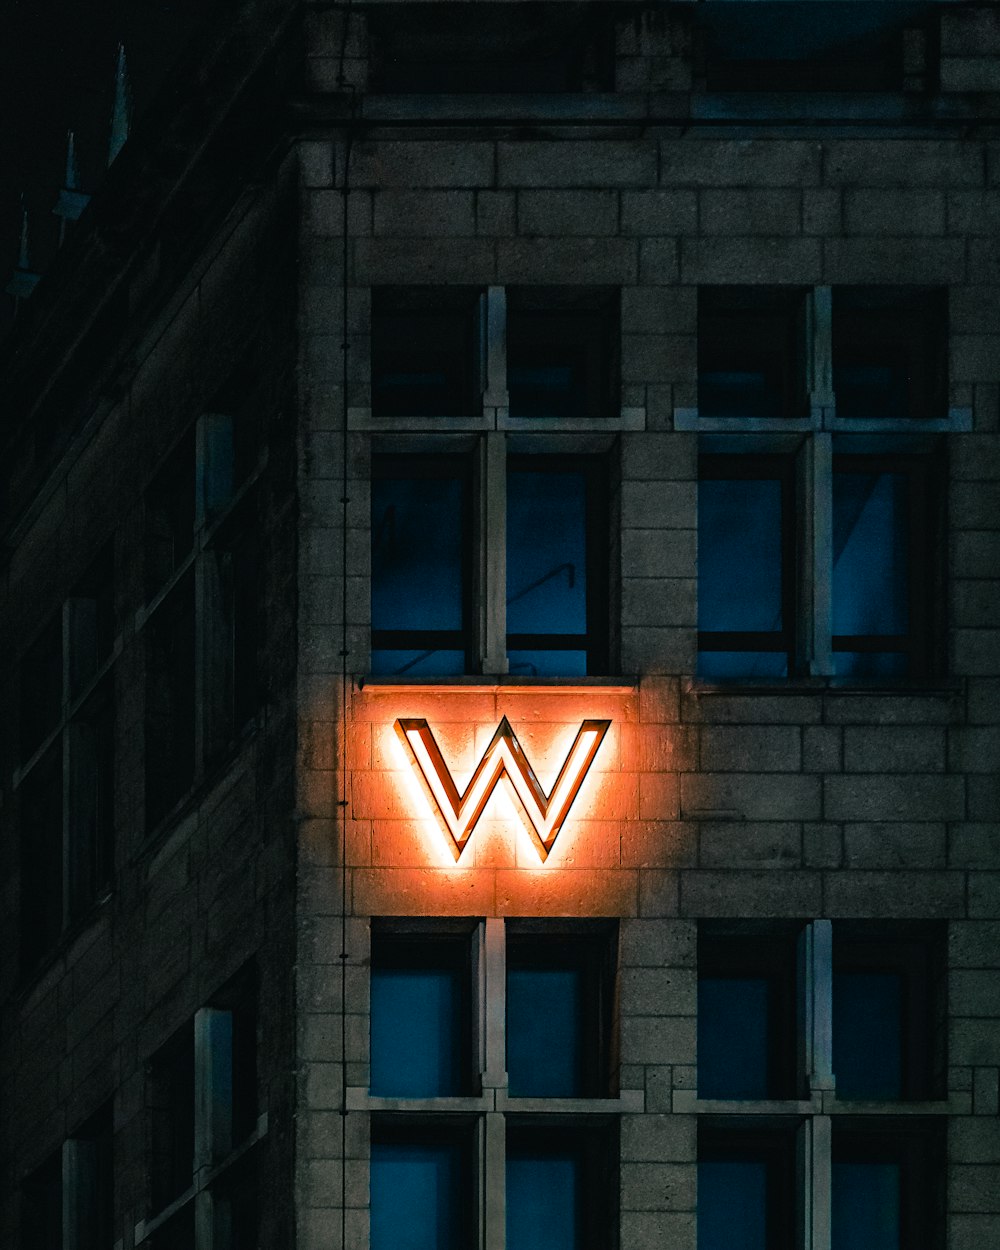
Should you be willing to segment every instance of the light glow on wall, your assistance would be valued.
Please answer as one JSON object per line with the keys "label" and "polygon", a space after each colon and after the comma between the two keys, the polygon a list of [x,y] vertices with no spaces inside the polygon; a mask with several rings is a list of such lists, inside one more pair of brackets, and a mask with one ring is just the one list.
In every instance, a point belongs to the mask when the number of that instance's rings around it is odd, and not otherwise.
{"label": "light glow on wall", "polygon": [[611,723],[607,720],[583,720],[550,792],[546,794],[506,717],[503,717],[464,791],[460,793],[426,719],[404,718],[395,720],[396,731],[433,811],[444,831],[455,860],[459,859],[490,797],[503,776],[509,778],[519,801],[516,807],[543,863],[547,858]]}

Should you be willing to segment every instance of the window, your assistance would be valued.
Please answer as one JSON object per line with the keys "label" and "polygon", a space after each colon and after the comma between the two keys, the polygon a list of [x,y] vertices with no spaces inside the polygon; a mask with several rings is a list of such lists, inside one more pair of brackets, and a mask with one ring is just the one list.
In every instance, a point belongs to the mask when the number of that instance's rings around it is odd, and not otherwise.
{"label": "window", "polygon": [[[607,528],[606,477],[603,459],[592,456],[515,455],[504,460],[502,436],[496,435],[477,457],[377,456],[372,462],[372,672],[410,675],[508,671],[526,675],[579,675],[605,672],[608,664],[606,532]],[[485,524],[472,523],[475,484],[484,506],[493,510],[505,496],[505,523],[491,510]],[[481,538],[481,561],[476,567],[473,556],[473,533]]]}
{"label": "window", "polygon": [[22,1191],[22,1244],[25,1250],[111,1250],[114,1242],[114,1181],[112,1147],[113,1125],[110,1105],[105,1105],[64,1142],[60,1152],[52,1156],[25,1181]]}
{"label": "window", "polygon": [[941,1041],[944,1029],[942,980],[943,976],[942,935],[940,927],[870,922],[839,922],[834,926],[833,969],[833,1063],[838,1099],[898,1100],[927,1099],[939,1092]]}
{"label": "window", "polygon": [[471,485],[468,459],[458,456],[374,457],[372,476],[372,672],[463,673],[471,667]]}
{"label": "window", "polygon": [[769,418],[804,416],[808,405],[805,363],[806,291],[793,287],[709,287],[698,290],[698,412],[708,417]]}
{"label": "window", "polygon": [[930,1250],[944,1245],[941,1215],[944,1107],[927,1101],[918,1118],[908,1101],[934,1098],[943,1090],[944,927],[934,923],[818,920],[796,926],[749,922],[700,922],[698,942],[698,1096],[674,1096],[674,1108],[699,1114],[698,1250],[735,1246],[747,1250],[800,1245],[802,1227],[825,1229],[831,1193],[833,1250],[872,1246],[894,1250]]}
{"label": "window", "polygon": [[459,3],[432,4],[418,16],[403,5],[392,5],[369,16],[369,30],[372,47],[371,90],[396,93],[464,93],[557,92],[613,89],[613,27],[606,13],[595,14],[580,4],[536,4],[528,14],[512,14],[502,5],[483,5],[472,15]]}
{"label": "window", "polygon": [[28,975],[109,890],[113,872],[114,708],[113,666],[115,649],[113,601],[113,555],[110,546],[103,550],[21,661],[19,735],[22,766],[15,776],[20,816],[20,957],[22,972]]}
{"label": "window", "polygon": [[711,1123],[701,1120],[698,1133],[698,1166],[697,1237],[699,1250],[791,1250],[795,1244],[796,1213],[795,1202],[795,1123],[786,1123],[765,1129],[747,1121],[722,1121]]}
{"label": "window", "polygon": [[481,330],[484,323],[484,296],[479,288],[457,287],[376,288],[372,295],[372,409],[374,416],[399,417],[461,417],[481,412]]}
{"label": "window", "polygon": [[146,740],[146,824],[152,830],[212,765],[225,757],[252,722],[257,709],[257,560],[255,480],[258,473],[255,413],[249,393],[232,382],[215,399],[230,410],[204,413],[180,441],[149,485],[145,497],[145,568],[147,603],[143,620],[147,652],[145,728]]}
{"label": "window", "polygon": [[884,3],[856,0],[845,14],[841,5],[824,0],[792,4],[763,1],[750,9],[739,3],[712,4],[711,10],[700,16],[707,88],[712,91],[897,92],[904,88],[904,27],[919,16],[919,6],[907,5],[891,6],[900,11],[887,13]]}
{"label": "window", "polygon": [[512,924],[508,931],[506,1053],[509,1093],[516,1097],[606,1097],[610,1091],[612,995],[614,979],[614,950],[610,932],[597,926],[592,930],[578,927],[575,932],[542,927],[525,929]]}
{"label": "window", "polygon": [[801,1082],[801,1065],[797,1034],[799,993],[797,987],[797,944],[800,932],[794,928],[768,926],[761,928],[744,923],[727,926],[700,926],[698,945],[698,1094],[703,1099],[756,1099],[796,1097]]}
{"label": "window", "polygon": [[543,1245],[548,1250],[604,1250],[609,1244],[609,1231],[616,1223],[613,1185],[609,1184],[609,1168],[618,1164],[611,1124],[582,1124],[579,1120],[547,1121],[543,1119],[514,1118],[507,1132],[506,1177],[506,1250],[532,1250]]}
{"label": "window", "polygon": [[256,987],[253,969],[246,969],[222,990],[150,1060],[148,1072],[150,1216],[137,1231],[137,1243],[160,1250],[194,1244],[184,1240],[193,1230],[195,1201],[210,1213],[211,1238],[199,1250],[239,1250],[256,1244],[257,1155],[252,1149],[266,1130],[266,1121],[258,1116],[256,1052]]}
{"label": "window", "polygon": [[523,287],[507,289],[507,377],[511,417],[520,418],[603,418],[613,410],[618,382],[618,350],[619,292],[600,288],[568,289]]}
{"label": "window", "polygon": [[945,290],[932,288],[838,287],[832,290],[832,321],[833,384],[839,416],[852,419],[911,418],[921,420],[944,416],[947,409],[947,310]]}
{"label": "window", "polygon": [[946,323],[943,292],[892,288],[797,289],[703,288],[699,293],[699,409],[693,423],[675,413],[679,426],[701,430],[699,469],[699,675],[712,680],[837,679],[854,682],[889,682],[929,676],[941,668],[943,630],[940,558],[944,548],[942,445],[913,429],[945,433],[961,420],[942,415],[946,389]]}
{"label": "window", "polygon": [[613,1019],[617,927],[609,923],[535,921],[385,921],[372,922],[370,1090],[349,1092],[356,1098],[364,1093],[371,1113],[370,1223],[372,1250],[390,1250],[404,1243],[420,1250],[463,1250],[473,1244],[505,1244],[511,1250],[528,1250],[542,1243],[551,1250],[602,1250],[616,1243],[617,1101],[611,1093],[617,1056]]}
{"label": "window", "polygon": [[795,497],[794,466],[790,456],[708,455],[700,457],[698,508],[699,563],[698,568],[699,674],[708,677],[785,677],[795,670],[795,552],[794,533]]}
{"label": "window", "polygon": [[930,1121],[908,1118],[905,1125],[885,1119],[838,1119],[834,1125],[832,1155],[831,1220],[831,1250],[849,1250],[862,1245],[878,1246],[882,1250],[926,1250],[943,1242],[943,1156],[941,1126]]}
{"label": "window", "polygon": [[372,1124],[371,1161],[371,1250],[395,1250],[403,1244],[416,1250],[464,1250],[476,1242],[474,1209],[475,1183],[472,1161],[476,1154],[471,1123],[459,1119],[404,1123],[376,1117]]}
{"label": "window", "polygon": [[468,932],[424,934],[375,931],[372,941],[371,988],[371,1092],[380,1096],[427,1097],[462,1095],[473,1091],[479,1068],[474,1062],[472,1006],[471,1002],[473,950]]}

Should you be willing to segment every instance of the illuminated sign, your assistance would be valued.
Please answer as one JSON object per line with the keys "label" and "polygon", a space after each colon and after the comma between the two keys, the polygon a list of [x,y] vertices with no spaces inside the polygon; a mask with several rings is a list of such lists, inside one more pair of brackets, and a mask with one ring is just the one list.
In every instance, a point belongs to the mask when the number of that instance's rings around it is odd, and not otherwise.
{"label": "illuminated sign", "polygon": [[447,835],[457,862],[492,794],[502,777],[507,775],[518,797],[526,827],[543,861],[547,858],[609,727],[609,720],[584,720],[548,796],[543,790],[508,720],[504,716],[463,793],[460,794],[426,719],[398,719],[394,725],[408,753]]}

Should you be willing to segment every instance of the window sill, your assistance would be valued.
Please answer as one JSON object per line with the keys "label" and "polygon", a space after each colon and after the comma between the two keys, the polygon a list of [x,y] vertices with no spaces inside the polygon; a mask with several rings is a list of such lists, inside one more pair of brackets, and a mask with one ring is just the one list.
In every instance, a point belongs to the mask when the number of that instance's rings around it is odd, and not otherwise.
{"label": "window sill", "polygon": [[913,679],[890,682],[874,680],[864,682],[842,678],[815,678],[739,680],[723,683],[692,678],[685,687],[685,693],[698,697],[756,695],[797,696],[815,694],[838,696],[863,696],[924,697],[942,699],[951,699],[963,693],[961,683],[954,679]]}
{"label": "window sill", "polygon": [[349,1087],[347,1101],[348,1110],[390,1113],[481,1113],[494,1111],[530,1114],[539,1113],[572,1115],[642,1112],[646,1101],[642,1090],[623,1090],[618,1096],[589,1098],[535,1097],[512,1097],[503,1089],[486,1089],[482,1095],[420,1098],[390,1097],[371,1095],[365,1087]]}
{"label": "window sill", "polygon": [[624,696],[633,695],[638,691],[639,679],[616,677],[546,677],[530,678],[508,675],[480,675],[429,677],[415,677],[403,682],[393,676],[368,675],[357,679],[357,690],[378,693],[393,693],[426,690],[445,693],[465,693],[474,694],[508,692],[521,690],[539,694],[587,693],[596,691]]}
{"label": "window sill", "polygon": [[838,1100],[833,1091],[815,1091],[809,1099],[700,1099],[695,1090],[674,1090],[672,1100],[672,1112],[703,1115],[748,1116],[801,1116],[818,1114],[856,1116],[924,1116],[969,1114],[971,1099],[967,1093],[956,1093],[946,1100],[875,1101],[853,1100]]}

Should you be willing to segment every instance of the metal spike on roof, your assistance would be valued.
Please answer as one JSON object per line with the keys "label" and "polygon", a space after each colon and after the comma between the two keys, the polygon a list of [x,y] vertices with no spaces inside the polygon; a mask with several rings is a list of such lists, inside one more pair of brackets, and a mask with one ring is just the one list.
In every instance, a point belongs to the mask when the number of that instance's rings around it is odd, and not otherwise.
{"label": "metal spike on roof", "polygon": [[132,102],[124,43],[120,43],[118,47],[115,83],[115,91],[109,142],[108,165],[112,165],[127,141],[131,122]]}
{"label": "metal spike on roof", "polygon": [[40,279],[39,273],[33,272],[30,265],[28,211],[22,194],[22,215],[18,263],[10,281],[5,289],[6,293],[20,299],[30,297]]}
{"label": "metal spike on roof", "polygon": [[77,221],[91,198],[79,189],[79,175],[76,158],[74,133],[71,129],[67,134],[67,153],[64,185],[59,194],[58,200],[52,211],[63,220],[60,224],[60,244],[63,240],[67,221]]}

